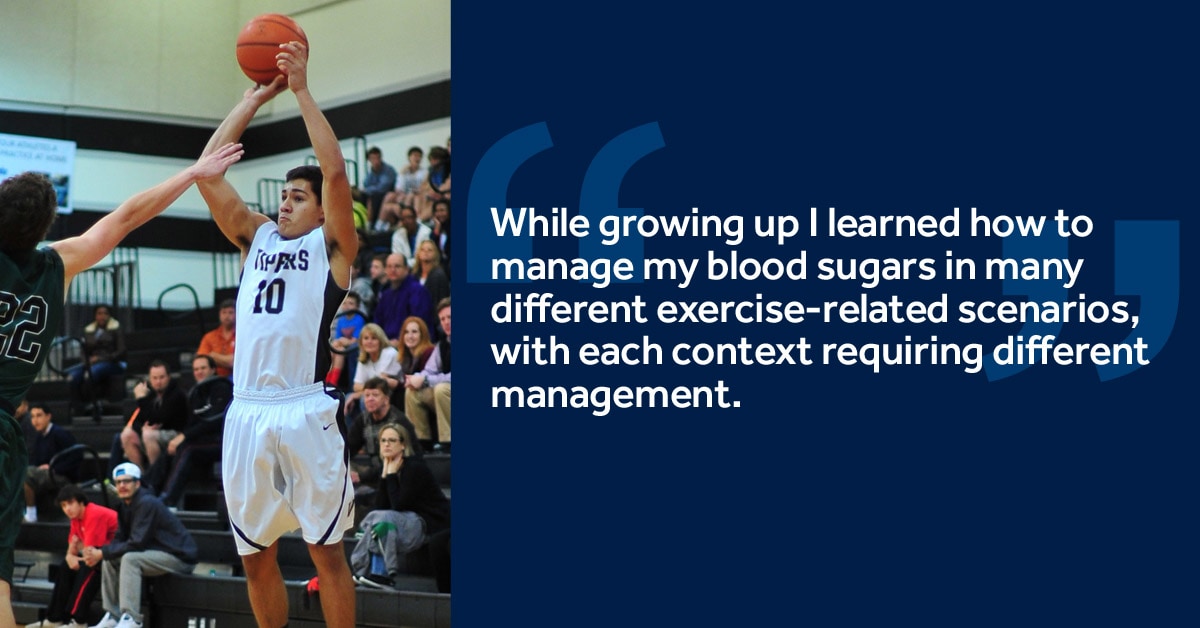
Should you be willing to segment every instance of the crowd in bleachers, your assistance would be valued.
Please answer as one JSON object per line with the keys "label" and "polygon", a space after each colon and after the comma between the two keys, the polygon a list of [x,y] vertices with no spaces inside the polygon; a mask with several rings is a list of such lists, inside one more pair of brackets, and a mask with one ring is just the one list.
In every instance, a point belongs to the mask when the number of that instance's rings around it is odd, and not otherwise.
{"label": "crowd in bleachers", "polygon": [[[414,146],[400,172],[385,162],[379,148],[368,150],[369,171],[355,197],[362,201],[355,214],[361,248],[353,270],[351,287],[328,333],[334,360],[325,383],[345,395],[345,429],[363,537],[354,555],[364,557],[354,568],[355,581],[367,586],[389,588],[396,570],[396,554],[428,547],[435,566],[449,567],[449,501],[424,460],[426,453],[449,454],[451,442],[450,365],[450,150],[448,145],[429,149],[429,166],[422,164],[424,151]],[[70,410],[77,415],[99,414],[100,385],[111,377],[137,377],[132,403],[125,404],[124,426],[114,431],[106,475],[135,469],[140,484],[172,513],[182,508],[184,488],[190,475],[205,476],[220,457],[223,409],[232,397],[231,370],[236,349],[235,303],[227,299],[218,306],[220,325],[204,334],[196,346],[189,376],[172,377],[164,361],[151,362],[147,373],[126,373],[124,332],[105,306],[96,307],[94,320],[84,331],[84,362],[68,372]],[[75,443],[68,431],[51,424],[46,404],[31,403],[36,419],[24,418],[27,439],[39,454],[29,472],[26,522],[37,522],[35,491],[55,493],[77,479],[78,458],[67,461],[72,467],[48,467],[50,455]],[[437,572],[439,589],[449,593],[448,572]],[[52,619],[66,622],[72,613],[55,612]],[[414,528],[413,516],[424,523]]]}

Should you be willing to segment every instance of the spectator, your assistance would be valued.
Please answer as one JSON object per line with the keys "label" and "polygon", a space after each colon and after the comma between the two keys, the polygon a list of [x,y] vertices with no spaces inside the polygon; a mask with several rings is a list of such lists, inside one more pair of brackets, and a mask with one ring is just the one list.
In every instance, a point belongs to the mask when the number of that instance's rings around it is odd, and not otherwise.
{"label": "spectator", "polygon": [[367,206],[369,214],[374,225],[375,230],[382,231],[387,229],[378,216],[384,197],[396,187],[397,173],[393,166],[383,161],[381,148],[371,146],[366,153],[368,167],[362,186],[362,190],[367,199]]}
{"label": "spectator", "polygon": [[344,367],[348,362],[353,367],[348,371],[349,379],[353,382],[356,362],[359,354],[358,347],[358,337],[366,322],[365,318],[357,312],[361,312],[361,300],[356,292],[349,291],[345,296],[333,321],[333,327],[330,339],[330,346],[332,350],[331,367],[325,379],[326,383],[340,389],[344,388],[341,383]]}
{"label": "spectator", "polygon": [[26,506],[24,520],[28,523],[35,523],[38,519],[36,502],[37,496],[68,482],[76,480],[81,457],[69,454],[57,461],[52,469],[49,464],[55,455],[76,444],[76,439],[70,431],[54,424],[49,408],[44,403],[32,403],[30,407],[30,422],[35,434],[29,448],[29,460],[24,488],[25,502]]}
{"label": "spectator", "polygon": [[399,570],[399,556],[415,550],[426,544],[428,536],[450,528],[450,504],[433,475],[422,459],[416,457],[404,429],[400,425],[388,424],[379,429],[379,447],[382,469],[379,489],[376,493],[376,509],[366,515],[360,526],[364,533],[353,550],[351,564],[357,583],[378,588],[394,588],[394,578]]}
{"label": "spectator", "polygon": [[[109,308],[104,305],[97,305],[94,309],[94,321],[85,326],[83,336],[84,350],[84,362],[68,369],[66,373],[69,378],[69,385],[73,410],[77,414],[89,414],[85,399],[98,400],[110,377],[124,373],[126,368],[124,358],[126,353],[125,338],[118,321],[112,317]],[[90,389],[85,388],[84,373],[86,363],[89,374]]]}
{"label": "spectator", "polygon": [[224,377],[230,377],[232,372],[236,335],[236,314],[235,301],[231,299],[223,299],[218,308],[219,326],[204,335],[196,352],[197,355],[207,355],[212,357],[217,366],[217,373]]}
{"label": "spectator", "polygon": [[434,218],[431,238],[438,247],[442,255],[442,265],[448,277],[451,275],[451,214],[449,201],[443,199],[434,203]]}
{"label": "spectator", "polygon": [[442,267],[441,254],[433,240],[424,240],[418,246],[416,253],[416,262],[413,268],[413,273],[428,292],[433,303],[438,303],[443,299],[449,297],[451,288],[448,276]]}
{"label": "spectator", "polygon": [[419,316],[432,326],[433,303],[428,292],[409,271],[409,267],[401,255],[394,253],[388,256],[385,270],[388,281],[387,285],[378,296],[378,301],[373,317],[374,322],[380,325],[394,346],[398,344],[401,323],[409,316]]}
{"label": "spectator", "polygon": [[430,239],[432,235],[431,227],[422,224],[417,221],[415,210],[409,208],[399,209],[400,222],[392,236],[392,252],[402,255],[410,269],[416,263],[415,252],[420,242]]}
{"label": "spectator", "polygon": [[[433,451],[449,451],[451,440],[451,300],[447,298],[439,303],[437,312],[445,337],[439,341],[422,371],[406,377],[406,414],[416,429],[419,438],[434,440]],[[430,421],[432,412],[436,422]],[[431,431],[436,426],[436,437]]]}
{"label": "spectator", "polygon": [[370,284],[371,297],[367,300],[362,292],[359,296],[364,296],[364,304],[368,307],[370,312],[374,312],[378,302],[378,298],[382,290],[387,285],[386,268],[386,263],[387,253],[378,253],[373,255],[369,265],[368,277]]}
{"label": "spectator", "polygon": [[379,456],[378,437],[380,429],[386,424],[395,424],[403,427],[410,442],[414,443],[414,456],[420,456],[419,445],[415,445],[415,429],[399,409],[391,405],[389,399],[390,389],[386,381],[379,377],[373,377],[365,382],[361,393],[363,401],[364,411],[361,420],[356,422],[354,428],[348,430],[347,447],[353,456],[364,455],[370,458],[365,462],[352,462],[351,479],[356,488],[356,494],[368,492],[358,490],[365,487],[372,492],[377,488],[382,469],[382,462]]}
{"label": "spectator", "polygon": [[399,354],[400,372],[398,384],[392,388],[391,403],[398,408],[404,408],[406,388],[403,384],[406,376],[421,372],[433,351],[434,347],[427,325],[420,317],[411,316],[403,322],[400,341]]}
{"label": "spectator", "polygon": [[381,377],[390,388],[402,384],[397,349],[389,345],[385,334],[381,327],[373,322],[365,325],[359,335],[359,357],[352,386],[353,390],[347,397],[345,403],[345,413],[348,423],[353,422],[360,412],[356,402],[361,398],[366,382],[373,377]]}
{"label": "spectator", "polygon": [[189,414],[186,396],[177,383],[169,374],[166,364],[160,360],[154,360],[150,365],[148,380],[141,381],[134,387],[134,394],[137,399],[137,417],[121,431],[120,437],[125,458],[141,467],[153,465],[165,447],[187,425]]}
{"label": "spectator", "polygon": [[399,172],[394,193],[389,195],[385,200],[392,200],[402,207],[413,207],[421,186],[428,175],[428,170],[421,165],[425,153],[420,147],[414,146],[408,150],[406,164]]}
{"label": "spectator", "polygon": [[223,429],[226,410],[233,397],[233,385],[231,380],[216,373],[215,366],[210,356],[198,356],[193,359],[192,369],[196,384],[188,395],[190,417],[187,427],[167,443],[167,456],[161,456],[156,466],[169,467],[170,473],[166,475],[161,493],[163,503],[170,508],[177,507],[183,495],[184,488],[193,471],[203,465],[211,465],[221,459]]}
{"label": "spectator", "polygon": [[430,225],[432,221],[432,204],[439,199],[451,200],[451,163],[450,152],[445,148],[435,146],[430,149],[428,157],[429,161],[428,175],[414,203],[417,219],[424,224]]}
{"label": "spectator", "polygon": [[118,496],[124,504],[118,514],[118,528],[113,540],[99,548],[85,547],[83,553],[85,563],[92,568],[103,560],[102,599],[106,614],[94,628],[142,628],[141,600],[144,577],[176,573],[190,573],[197,561],[197,546],[192,536],[180,521],[160,500],[141,489],[141,470],[133,463],[122,463],[112,474]]}
{"label": "spectator", "polygon": [[84,549],[101,547],[111,542],[118,527],[118,515],[116,511],[97,504],[90,503],[82,490],[74,484],[68,484],[57,493],[57,502],[70,522],[67,548],[64,562],[59,565],[50,601],[46,611],[45,620],[29,624],[25,628],[55,628],[65,623],[68,628],[87,626],[90,607],[100,587],[101,575],[99,570],[86,564],[83,558]]}

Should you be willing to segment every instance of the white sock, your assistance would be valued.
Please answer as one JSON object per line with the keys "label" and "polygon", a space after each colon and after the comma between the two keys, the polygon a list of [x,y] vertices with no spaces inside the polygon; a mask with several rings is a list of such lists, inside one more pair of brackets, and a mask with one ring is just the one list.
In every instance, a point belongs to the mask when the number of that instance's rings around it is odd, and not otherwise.
{"label": "white sock", "polygon": [[26,506],[26,514],[25,512],[27,518],[37,518],[37,506]]}

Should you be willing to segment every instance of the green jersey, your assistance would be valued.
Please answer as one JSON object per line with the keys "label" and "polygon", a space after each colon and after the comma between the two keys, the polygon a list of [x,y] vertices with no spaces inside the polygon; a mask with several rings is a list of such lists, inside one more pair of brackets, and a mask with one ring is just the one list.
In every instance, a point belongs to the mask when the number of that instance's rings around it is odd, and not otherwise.
{"label": "green jersey", "polygon": [[0,252],[0,398],[15,407],[25,395],[44,364],[53,340],[61,328],[65,297],[63,260],[53,248],[44,248],[31,252],[27,260],[17,261]]}

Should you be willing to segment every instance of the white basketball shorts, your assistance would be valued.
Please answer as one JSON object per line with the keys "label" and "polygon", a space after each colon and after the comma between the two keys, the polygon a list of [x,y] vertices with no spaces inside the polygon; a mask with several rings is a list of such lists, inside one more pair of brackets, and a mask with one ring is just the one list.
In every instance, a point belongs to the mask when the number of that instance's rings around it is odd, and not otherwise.
{"label": "white basketball shorts", "polygon": [[339,402],[325,393],[321,382],[301,388],[281,391],[237,391],[227,412],[223,439],[222,472],[225,495],[239,555],[253,554],[269,547],[282,535],[299,529],[305,541],[311,544],[333,544],[342,542],[343,533],[354,524],[354,493],[348,472],[345,441],[337,421]]}

